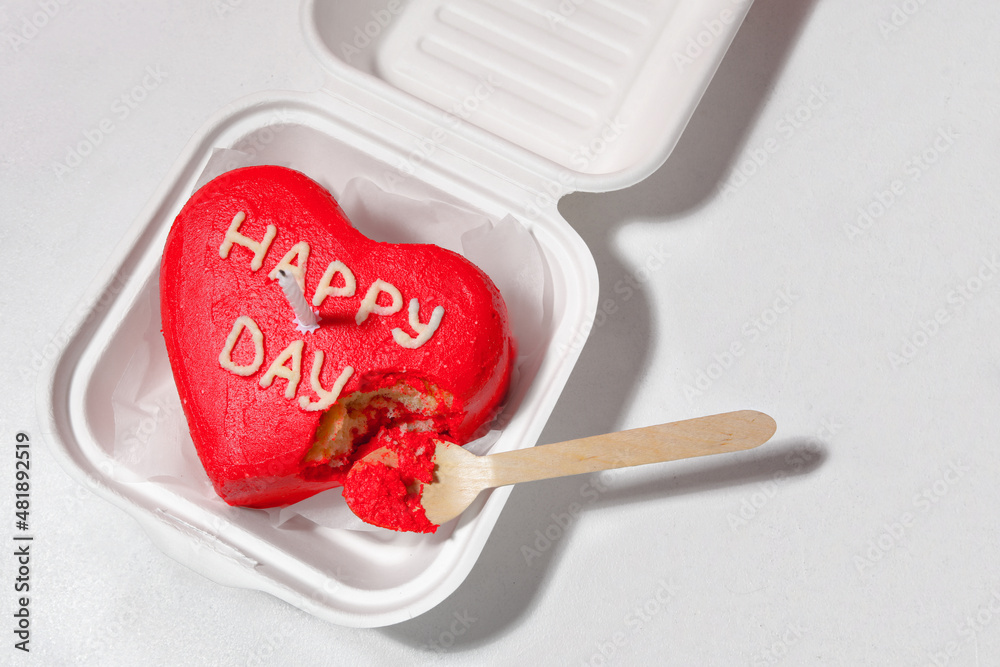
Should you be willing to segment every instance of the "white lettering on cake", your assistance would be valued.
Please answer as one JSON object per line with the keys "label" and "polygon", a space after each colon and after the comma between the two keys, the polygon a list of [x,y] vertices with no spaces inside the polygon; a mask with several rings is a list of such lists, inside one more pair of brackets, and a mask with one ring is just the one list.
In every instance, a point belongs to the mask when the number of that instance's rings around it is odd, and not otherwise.
{"label": "white lettering on cake", "polygon": [[[327,296],[342,297],[350,297],[354,295],[356,290],[356,280],[352,271],[342,262],[334,259],[328,266],[314,294],[312,301],[313,306],[319,307]],[[340,287],[334,287],[332,283],[338,273],[344,278],[344,285]]]}
{"label": "white lettering on cake", "polygon": [[[219,362],[221,367],[237,375],[248,376],[256,372],[262,364],[264,356],[263,343],[263,334],[253,319],[248,316],[240,316],[235,321],[232,329],[219,356]],[[245,365],[237,365],[232,358],[232,353],[239,338],[244,330],[249,330],[254,347],[254,357],[252,363]]]}
{"label": "white lettering on cake", "polygon": [[[261,378],[259,383],[262,388],[269,388],[276,377],[284,378],[288,383],[285,392],[285,398],[294,399],[301,376],[301,363],[304,341],[300,339],[289,344],[274,360],[266,372]],[[285,365],[290,359],[291,367]]]}
{"label": "white lettering on cake", "polygon": [[299,406],[306,411],[316,411],[325,410],[335,403],[347,382],[353,374],[354,370],[352,366],[345,367],[329,391],[325,390],[320,383],[320,376],[325,354],[322,350],[315,351],[310,378],[310,386],[321,400],[313,402],[304,396],[299,396]]}
{"label": "white lettering on cake", "polygon": [[[390,283],[377,279],[370,287],[361,303],[355,319],[358,325],[362,324],[372,313],[384,316],[394,314],[402,308],[402,296],[398,289]],[[379,297],[382,292],[388,294],[392,300],[390,305],[384,306],[377,303]]]}
{"label": "white lettering on cake", "polygon": [[251,250],[255,254],[250,264],[252,270],[256,271],[261,268],[264,259],[277,232],[276,227],[272,224],[268,225],[263,239],[259,242],[253,240],[238,232],[246,217],[244,212],[240,211],[234,217],[225,235],[223,242],[220,246],[219,251],[221,259],[227,259],[233,245],[238,244]]}
{"label": "white lettering on cake", "polygon": [[[252,317],[244,315],[236,319],[219,356],[219,363],[222,368],[238,376],[248,377],[258,372],[264,364],[264,335]],[[351,365],[345,365],[329,389],[322,387],[321,378],[325,355],[323,350],[315,350],[308,383],[317,400],[304,395],[298,397],[298,404],[303,411],[324,411],[334,405],[355,371]],[[301,339],[292,342],[275,357],[259,380],[260,387],[269,388],[278,377],[288,382],[284,392],[285,399],[294,400],[303,376],[301,372],[305,341]],[[277,234],[276,225],[268,224],[262,240],[256,241],[239,232],[246,219],[246,213],[240,210],[234,217],[219,248],[220,257],[227,260],[233,245],[243,246],[254,253],[249,265],[253,272],[260,269]],[[403,308],[403,297],[397,286],[378,278],[367,290],[356,313],[355,322],[360,326],[372,314],[389,317]],[[412,336],[399,327],[392,329],[393,340],[405,349],[416,349],[425,344],[438,329],[445,313],[444,306],[435,306],[426,324],[420,320],[420,301],[413,297],[408,303],[408,324],[417,336]],[[352,297],[357,291],[356,275],[341,260],[333,260],[327,267],[313,295],[312,305],[319,308],[328,297]],[[267,275],[272,279],[279,279],[282,288],[298,286],[304,298],[306,270],[311,248],[308,242],[300,241],[291,247]],[[249,333],[253,347],[253,358],[248,364],[238,364],[232,357],[245,331]],[[343,285],[334,285],[338,273],[342,277]],[[387,306],[379,303],[384,295],[390,300]],[[309,303],[302,297],[303,305]]]}
{"label": "white lettering on cake", "polygon": [[[268,275],[270,279],[277,279],[279,273],[282,269],[293,275],[301,290],[305,292],[305,276],[310,250],[308,242],[300,241],[291,248]],[[292,263],[293,258],[297,260],[295,264]]]}
{"label": "white lettering on cake", "polygon": [[427,324],[422,323],[419,319],[419,302],[417,298],[412,298],[409,303],[408,313],[410,326],[418,334],[415,338],[408,335],[400,328],[395,328],[392,332],[395,342],[405,349],[416,349],[428,341],[437,329],[444,315],[444,308],[440,306],[435,307]]}

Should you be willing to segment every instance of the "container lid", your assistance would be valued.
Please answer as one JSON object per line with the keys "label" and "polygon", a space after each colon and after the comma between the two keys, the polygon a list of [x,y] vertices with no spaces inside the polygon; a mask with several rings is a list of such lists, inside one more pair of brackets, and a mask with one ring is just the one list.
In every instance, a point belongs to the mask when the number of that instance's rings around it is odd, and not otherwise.
{"label": "container lid", "polygon": [[389,1],[382,10],[363,5],[306,0],[303,17],[308,40],[334,78],[329,87],[336,88],[352,82],[388,99],[397,107],[434,120],[457,132],[478,131],[480,144],[493,147],[498,159],[512,159],[569,190],[606,191],[637,183],[660,166],[672,150],[751,5],[753,0],[413,0],[407,3]]}

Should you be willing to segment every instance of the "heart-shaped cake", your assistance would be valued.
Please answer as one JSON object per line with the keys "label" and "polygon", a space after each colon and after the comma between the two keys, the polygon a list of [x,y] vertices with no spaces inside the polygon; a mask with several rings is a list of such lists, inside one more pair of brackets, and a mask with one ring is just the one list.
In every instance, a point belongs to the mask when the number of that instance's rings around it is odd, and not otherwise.
{"label": "heart-shaped cake", "polygon": [[352,226],[330,193],[298,171],[262,165],[224,173],[198,190],[180,211],[169,234],[162,259],[160,282],[162,328],[173,374],[198,454],[217,492],[228,504],[253,507],[287,505],[343,483],[357,449],[383,430],[431,432],[464,444],[493,418],[509,384],[513,351],[504,301],[487,275],[460,255],[433,245],[386,244],[368,239]]}

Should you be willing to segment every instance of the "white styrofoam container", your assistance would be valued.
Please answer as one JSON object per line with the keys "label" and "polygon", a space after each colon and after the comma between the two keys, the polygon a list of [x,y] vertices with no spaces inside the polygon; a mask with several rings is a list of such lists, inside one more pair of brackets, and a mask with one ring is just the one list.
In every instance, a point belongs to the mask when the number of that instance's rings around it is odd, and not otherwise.
{"label": "white styrofoam container", "polygon": [[543,254],[550,285],[540,355],[522,369],[509,401],[511,414],[494,452],[534,445],[577,358],[597,308],[598,280],[591,252],[556,209],[559,196],[573,190],[604,191],[636,183],[658,167],[672,149],[751,4],[751,0],[426,0],[342,3],[305,0],[301,15],[306,39],[328,72],[325,86],[313,93],[272,92],[243,99],[218,112],[193,138],[86,297],[93,308],[70,324],[70,342],[46,370],[37,398],[46,438],[65,468],[88,487],[133,515],[162,550],[220,583],[266,591],[324,619],[347,626],[376,627],[403,621],[434,607],[458,587],[476,561],[509,494],[509,487],[483,494],[464,515],[432,536],[301,527],[295,530],[276,529],[262,512],[234,508],[182,485],[148,481],[112,454],[115,424],[110,399],[136,341],[159,335],[157,304],[159,260],[171,222],[190,195],[214,148],[232,148],[253,153],[258,161],[289,164],[338,191],[351,177],[366,176],[405,196],[458,202],[496,219],[512,214],[531,231]]}

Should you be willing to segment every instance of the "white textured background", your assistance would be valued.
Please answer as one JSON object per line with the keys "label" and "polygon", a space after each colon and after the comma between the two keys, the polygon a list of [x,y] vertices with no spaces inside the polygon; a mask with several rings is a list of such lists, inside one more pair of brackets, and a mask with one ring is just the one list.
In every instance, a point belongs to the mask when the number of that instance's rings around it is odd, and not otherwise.
{"label": "white textured background", "polygon": [[[315,88],[322,73],[303,43],[297,8],[256,1],[187,3],[14,1],[0,6],[0,466],[0,663],[53,664],[554,664],[1000,665],[1000,483],[1000,310],[1000,5],[990,0],[878,0],[871,2],[758,0],[673,156],[645,182],[616,193],[568,195],[560,207],[598,259],[604,310],[542,438],[544,442],[747,407],[768,411],[780,424],[774,442],[752,454],[517,487],[467,582],[439,606],[410,622],[373,631],[332,627],[264,594],[218,586],[159,553],[133,520],[70,479],[45,450],[34,409],[36,366],[59,351],[59,329],[193,133],[224,104],[257,90]],[[31,656],[13,649],[13,442],[17,431],[33,434]],[[110,129],[90,154],[62,174],[54,166],[103,121]],[[160,81],[125,115],[122,102],[151,70]],[[565,531],[556,523],[574,502],[585,508]],[[859,207],[881,213],[859,224]]]}

